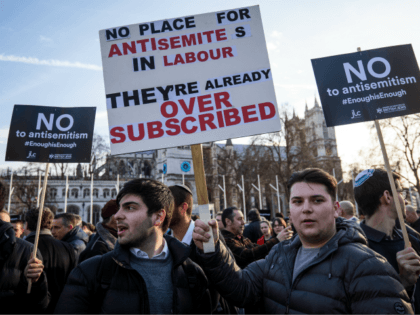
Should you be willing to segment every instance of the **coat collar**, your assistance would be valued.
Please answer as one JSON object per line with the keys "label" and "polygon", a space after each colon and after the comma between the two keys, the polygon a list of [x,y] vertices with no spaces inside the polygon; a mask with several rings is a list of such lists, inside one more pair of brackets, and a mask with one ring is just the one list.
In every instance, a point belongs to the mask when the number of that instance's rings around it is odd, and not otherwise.
{"label": "coat collar", "polygon": [[[173,237],[165,234],[164,237],[166,242],[173,260],[173,265],[175,267],[183,263],[190,255],[191,250],[190,246],[184,244]],[[117,240],[115,247],[113,251],[113,255],[116,261],[122,266],[126,268],[131,269],[130,262],[130,256],[131,254],[129,248],[121,246]]]}

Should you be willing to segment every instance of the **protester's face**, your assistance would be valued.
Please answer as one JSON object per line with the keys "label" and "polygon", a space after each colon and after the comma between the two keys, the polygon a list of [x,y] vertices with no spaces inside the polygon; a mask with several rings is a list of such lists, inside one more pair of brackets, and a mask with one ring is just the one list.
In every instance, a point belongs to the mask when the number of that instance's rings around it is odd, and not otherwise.
{"label": "protester's face", "polygon": [[223,230],[224,229],[223,220],[222,222],[222,217],[221,215],[217,215],[216,218],[216,220],[218,224],[219,230]]}
{"label": "protester's face", "polygon": [[243,233],[245,223],[244,222],[244,218],[242,212],[239,210],[234,210],[235,216],[233,219],[233,223],[232,220],[230,226],[230,231],[235,235],[242,235]]}
{"label": "protester's face", "polygon": [[261,223],[260,226],[262,232],[265,237],[270,236],[270,229],[267,223],[263,222],[265,223]]}
{"label": "protester's face", "polygon": [[[120,206],[119,210],[114,217],[117,222],[118,238],[118,244],[129,247],[142,248],[144,244],[146,244],[152,239],[156,232],[155,223],[159,222],[162,223],[165,216],[163,209],[163,217],[159,217],[158,212],[150,216],[147,214],[148,208],[140,197],[133,195],[125,195],[120,201]],[[161,228],[158,225],[157,228]]]}
{"label": "protester's face", "polygon": [[274,223],[273,228],[274,232],[277,234],[279,234],[284,228],[285,227],[276,220]]}
{"label": "protester's face", "polygon": [[20,222],[16,222],[18,223],[12,223],[15,233],[16,237],[19,238],[20,238],[23,233],[24,229],[23,228],[23,224]]}
{"label": "protester's face", "polygon": [[63,219],[61,218],[57,219],[54,219],[53,222],[51,231],[55,239],[62,240],[65,235],[72,230],[73,226],[71,225],[68,226],[70,227],[65,227],[63,224]]}
{"label": "protester's face", "polygon": [[0,219],[5,222],[10,222],[10,216],[8,214],[4,213],[0,213]]}
{"label": "protester's face", "polygon": [[321,184],[300,182],[293,185],[291,189],[290,204],[290,214],[294,225],[304,246],[311,247],[319,247],[323,245],[336,233],[335,220],[338,217],[337,212],[337,207],[333,202],[331,197],[328,193],[325,186]]}
{"label": "protester's face", "polygon": [[[406,218],[406,206],[404,196],[403,197],[404,192],[400,190],[397,189],[398,195],[398,200],[400,204],[402,212],[404,219]],[[394,214],[395,214],[395,218],[399,217],[398,216],[395,202],[391,202],[391,209]]]}

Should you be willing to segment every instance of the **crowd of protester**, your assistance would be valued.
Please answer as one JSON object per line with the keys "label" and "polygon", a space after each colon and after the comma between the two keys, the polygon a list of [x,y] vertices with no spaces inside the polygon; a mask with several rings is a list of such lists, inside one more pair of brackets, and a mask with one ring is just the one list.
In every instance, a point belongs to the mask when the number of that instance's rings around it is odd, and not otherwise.
{"label": "crowd of protester", "polygon": [[[114,200],[109,200],[101,211],[102,220],[95,225],[83,221],[79,215],[68,213],[55,213],[44,207],[40,221],[39,240],[36,239],[39,209],[29,209],[22,215],[10,215],[4,208],[6,197],[6,186],[0,182],[0,234],[0,306],[9,313],[82,313],[211,314],[352,313],[361,314],[384,313],[409,314],[420,313],[420,285],[416,285],[420,274],[420,221],[416,209],[406,201],[400,177],[394,173],[398,196],[393,195],[386,171],[382,169],[367,169],[356,176],[354,192],[359,214],[351,201],[336,201],[337,181],[323,170],[311,168],[294,173],[288,181],[289,218],[278,212],[270,222],[255,208],[247,213],[248,223],[244,222],[244,214],[238,207],[229,207],[215,214],[215,219],[205,222],[193,213],[193,192],[186,185],[174,185],[169,187],[158,181],[150,179],[137,179],[127,182]],[[410,246],[406,247],[396,208],[396,201],[400,204],[404,214]],[[211,241],[212,234],[215,252],[204,252],[204,243]],[[32,255],[35,243],[37,247],[36,257]]]}

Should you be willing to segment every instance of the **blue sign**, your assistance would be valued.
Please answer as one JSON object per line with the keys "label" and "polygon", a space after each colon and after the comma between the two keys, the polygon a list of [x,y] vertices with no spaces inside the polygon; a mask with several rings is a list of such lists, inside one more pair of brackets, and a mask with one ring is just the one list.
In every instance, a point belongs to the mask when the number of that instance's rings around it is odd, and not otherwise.
{"label": "blue sign", "polygon": [[191,170],[191,163],[187,161],[185,161],[181,163],[181,169],[183,172],[187,172]]}
{"label": "blue sign", "polygon": [[165,164],[167,163],[163,164],[163,174],[165,174],[166,176],[167,170],[167,164]]}

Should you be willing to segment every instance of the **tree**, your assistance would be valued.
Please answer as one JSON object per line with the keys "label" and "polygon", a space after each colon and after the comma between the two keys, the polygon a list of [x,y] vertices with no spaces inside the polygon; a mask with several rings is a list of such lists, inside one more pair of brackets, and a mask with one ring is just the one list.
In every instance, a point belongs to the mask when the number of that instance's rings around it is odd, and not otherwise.
{"label": "tree", "polygon": [[286,188],[287,182],[293,173],[308,167],[314,167],[316,163],[311,146],[311,143],[307,141],[307,132],[304,121],[294,115],[290,120],[287,113],[287,104],[279,114],[282,124],[282,128],[279,132],[260,135],[254,137],[252,141],[252,146],[260,146],[260,150],[266,151],[263,155],[264,164],[267,163],[267,165],[261,168],[265,178],[273,178],[274,175],[278,175],[280,188],[288,198],[288,193]]}
{"label": "tree", "polygon": [[420,190],[420,178],[419,174],[420,166],[420,114],[414,114],[416,115],[411,115],[381,120],[379,122],[381,126],[386,142],[387,151],[393,164],[399,166],[402,168],[406,167],[414,177],[415,181],[415,186],[419,192]]}

